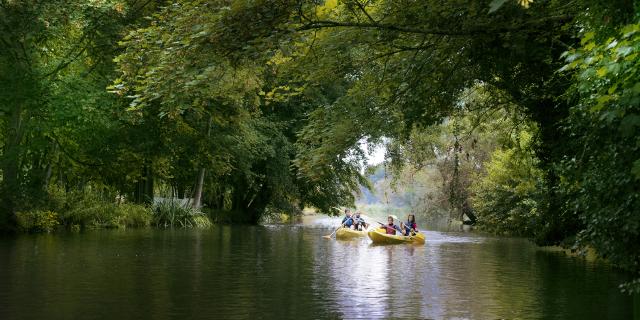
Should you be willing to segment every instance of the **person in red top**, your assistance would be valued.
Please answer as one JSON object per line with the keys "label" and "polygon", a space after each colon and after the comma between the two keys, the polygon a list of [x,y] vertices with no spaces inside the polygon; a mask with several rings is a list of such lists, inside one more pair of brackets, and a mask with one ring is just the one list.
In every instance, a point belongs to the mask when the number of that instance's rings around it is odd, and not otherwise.
{"label": "person in red top", "polygon": [[394,235],[396,234],[396,230],[402,233],[402,232],[401,228],[394,224],[394,217],[390,215],[388,218],[387,224],[382,226],[386,229],[386,234]]}
{"label": "person in red top", "polygon": [[403,234],[407,236],[411,234],[416,234],[414,233],[418,232],[417,225],[415,221],[415,215],[410,213],[407,217],[407,223],[401,222],[401,229],[403,230]]}

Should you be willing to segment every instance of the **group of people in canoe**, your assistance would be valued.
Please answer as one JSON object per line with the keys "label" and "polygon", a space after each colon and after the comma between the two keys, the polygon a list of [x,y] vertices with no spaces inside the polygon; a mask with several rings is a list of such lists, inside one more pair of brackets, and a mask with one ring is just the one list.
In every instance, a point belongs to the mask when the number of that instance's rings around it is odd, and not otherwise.
{"label": "group of people in canoe", "polygon": [[364,218],[361,216],[361,212],[358,211],[354,214],[351,213],[350,209],[345,209],[345,216],[342,221],[341,225],[347,228],[349,228],[353,230],[365,230],[368,228],[369,224],[365,222]]}
{"label": "group of people in canoe", "polygon": [[[406,222],[401,221],[399,226],[395,224],[394,219],[398,219],[392,215],[387,216],[387,224],[380,223],[382,228],[386,230],[386,234],[395,235],[398,233],[405,236],[415,235],[418,231],[418,230],[414,214],[408,214]],[[364,219],[359,211],[354,214],[352,214],[350,209],[345,209],[345,215],[343,218],[341,225],[344,227],[354,230],[366,230],[369,225]]]}
{"label": "group of people in canoe", "polygon": [[408,214],[406,223],[401,221],[399,226],[394,223],[394,216],[388,216],[387,220],[387,224],[382,226],[386,230],[386,234],[395,235],[397,230],[402,235],[406,236],[415,235],[418,231],[417,225],[415,221],[415,215],[411,214]]}

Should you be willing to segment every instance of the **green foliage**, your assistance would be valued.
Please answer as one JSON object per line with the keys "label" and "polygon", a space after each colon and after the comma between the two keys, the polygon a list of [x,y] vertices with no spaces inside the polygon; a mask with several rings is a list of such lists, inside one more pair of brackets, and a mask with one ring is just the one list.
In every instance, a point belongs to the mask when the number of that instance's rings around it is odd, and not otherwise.
{"label": "green foliage", "polygon": [[203,212],[188,205],[175,201],[164,201],[153,204],[153,224],[159,227],[163,227],[202,228],[209,228],[212,224],[210,219]]}
{"label": "green foliage", "polygon": [[115,212],[115,208],[112,204],[105,202],[99,194],[92,192],[74,191],[66,195],[65,204],[65,209],[62,211],[61,218],[64,224],[75,225],[79,225],[83,227],[94,228],[98,228],[102,227],[109,228],[113,228],[117,227],[118,218]]}
{"label": "green foliage", "polygon": [[[183,195],[205,169],[205,202],[211,209],[243,212],[242,221],[256,222],[270,208],[294,212],[307,204],[334,214],[333,206],[353,203],[353,194],[365,180],[360,173],[363,155],[358,146],[362,141],[379,142],[382,137],[406,137],[416,123],[431,125],[447,116],[460,92],[478,79],[490,82],[512,82],[504,73],[523,66],[518,58],[548,54],[546,50],[532,50],[551,36],[532,29],[555,30],[561,19],[548,18],[547,9],[562,17],[567,7],[552,1],[543,9],[531,7],[527,15],[512,15],[519,7],[507,5],[489,16],[489,1],[429,2],[429,6],[405,1],[354,2],[260,1],[176,1],[163,7],[161,2],[105,1],[97,3],[75,0],[64,7],[57,1],[12,2],[2,7],[2,17],[8,17],[4,38],[11,48],[2,54],[2,83],[7,85],[7,106],[16,111],[3,113],[3,160],[3,182],[8,208],[32,198],[41,198],[50,181],[81,189],[88,182],[111,187],[139,202],[153,198],[154,182],[169,185]],[[503,52],[487,52],[487,42],[514,49],[514,60],[502,61]],[[109,91],[117,95],[107,95],[102,89],[119,72]],[[492,57],[477,64],[474,59],[486,56]],[[27,75],[19,79],[10,78],[14,74]],[[120,48],[115,45],[124,33]],[[22,21],[38,21],[26,26]]]}
{"label": "green foliage", "polygon": [[52,211],[31,210],[33,211],[21,212],[16,212],[16,219],[18,226],[22,231],[29,232],[49,232],[54,231],[56,227],[60,224],[58,214]]}
{"label": "green foliage", "polygon": [[[81,0],[61,1],[3,1],[0,7],[0,41],[3,45],[0,54],[0,170],[2,170],[0,228],[11,228],[11,222],[4,219],[14,211],[26,209],[45,200],[47,187],[53,182],[77,188],[89,180],[116,184],[106,165],[113,162],[112,151],[118,149],[119,139],[113,138],[120,133],[117,120],[114,116],[119,105],[116,97],[110,94],[104,89],[110,81],[114,70],[112,61],[116,40],[127,25],[134,22],[152,6],[135,0],[93,2]],[[102,172],[98,174],[96,168],[102,166]]]}
{"label": "green foliage", "polygon": [[[542,243],[556,243],[579,234],[580,245],[589,245],[621,267],[638,274],[640,149],[639,25],[618,26],[633,17],[633,1],[579,1],[570,4],[559,0],[350,1],[196,0],[171,2],[137,1],[35,0],[31,1],[3,1],[0,7],[0,166],[0,229],[18,224],[28,230],[51,230],[55,221],[68,226],[97,227],[145,226],[152,220],[158,226],[208,226],[210,220],[196,209],[160,204],[153,209],[114,202],[116,197],[150,202],[158,184],[182,197],[203,188],[205,205],[214,212],[226,212],[235,221],[257,223],[264,214],[295,213],[307,205],[336,214],[334,206],[351,205],[360,186],[368,184],[361,173],[366,156],[359,146],[365,141],[371,145],[391,138],[391,166],[402,180],[417,179],[404,184],[411,204],[463,211],[472,196],[486,229],[536,237]],[[566,67],[559,57],[562,50],[580,46],[565,53]],[[580,45],[576,39],[577,29],[584,33]],[[629,284],[624,290],[638,291],[637,285]],[[475,185],[475,172],[485,170]],[[422,187],[438,181],[438,188]]]}
{"label": "green foliage", "polygon": [[[278,47],[280,43],[292,40],[288,31],[282,36],[277,33],[278,28],[287,29],[291,13],[298,9],[292,3],[272,1],[237,1],[232,4],[216,1],[179,1],[154,14],[150,26],[131,31],[123,40],[124,52],[116,58],[121,75],[110,88],[112,92],[127,98],[130,103],[123,117],[139,129],[142,136],[151,130],[156,134],[139,143],[148,146],[138,152],[149,163],[159,180],[176,185],[180,189],[193,184],[196,172],[206,169],[204,204],[213,211],[233,214],[232,221],[255,223],[266,213],[282,211],[297,213],[307,204],[331,213],[333,206],[353,202],[352,192],[358,189],[358,170],[337,160],[332,170],[315,167],[311,170],[300,164],[310,149],[306,132],[301,132],[302,126],[319,105],[322,94],[306,92],[296,74],[282,74],[282,70],[296,70],[297,66],[289,63],[291,54],[301,54],[302,45],[291,42],[284,48]],[[317,178],[316,169],[322,169],[323,179]],[[229,37],[228,33],[238,32],[237,36]]]}
{"label": "green foliage", "polygon": [[[489,13],[492,13],[500,9],[507,1],[508,0],[492,0],[490,4],[490,8]],[[535,1],[531,0],[517,0],[518,4],[525,8],[529,8],[529,6]],[[515,2],[517,1],[513,1],[511,2]]]}
{"label": "green foliage", "polygon": [[118,216],[117,225],[120,227],[127,227],[138,228],[147,227],[151,225],[152,219],[152,214],[151,210],[147,207],[142,205],[137,204],[125,203],[120,204],[116,204],[116,215]]}
{"label": "green foliage", "polygon": [[129,203],[116,203],[114,200],[108,199],[111,195],[98,192],[89,188],[85,190],[73,190],[68,192],[56,185],[51,185],[48,190],[48,201],[43,206],[60,213],[57,216],[61,225],[72,228],[74,227],[87,228],[125,228],[129,227],[136,228],[149,226],[152,221],[152,210],[142,205]]}
{"label": "green foliage", "polygon": [[[490,161],[492,153],[499,148],[520,148],[521,136],[527,132],[535,132],[534,127],[528,119],[512,103],[505,103],[504,92],[486,84],[479,83],[460,93],[457,111],[441,124],[423,128],[415,127],[407,139],[395,139],[388,147],[388,153],[390,157],[389,172],[392,177],[391,188],[397,190],[405,205],[409,205],[416,214],[423,215],[434,221],[451,220],[463,221],[463,212],[471,220],[474,212],[469,199],[476,192],[471,188],[477,184],[478,178]],[[494,188],[491,184],[486,188]],[[532,137],[527,135],[528,141]]]}
{"label": "green foliage", "polygon": [[[564,124],[564,129],[570,138],[566,147],[577,152],[563,159],[558,168],[562,183],[557,187],[565,194],[569,202],[564,210],[578,214],[585,227],[579,234],[579,244],[593,247],[600,254],[615,264],[636,274],[640,273],[640,175],[638,171],[640,160],[640,58],[640,24],[630,24],[620,28],[616,36],[601,41],[595,32],[586,32],[581,41],[582,46],[578,49],[566,52],[567,65],[562,70],[573,70],[575,82],[567,96],[574,104]],[[623,287],[628,293],[640,292],[640,287],[637,280]]]}
{"label": "green foliage", "polygon": [[150,209],[141,205],[133,204],[120,204],[105,200],[99,194],[92,192],[74,192],[68,196],[65,209],[60,216],[62,223],[66,225],[78,225],[84,228],[115,228],[138,227],[144,227],[149,226],[152,220],[152,214]]}
{"label": "green foliage", "polygon": [[490,161],[485,164],[485,172],[477,177],[477,182],[472,185],[473,193],[472,202],[478,216],[478,224],[481,228],[495,233],[534,237],[541,224],[539,213],[543,204],[542,197],[543,172],[537,167],[537,160],[531,150],[531,134],[526,131],[521,131],[519,139],[520,144],[512,148],[498,149],[492,153]]}

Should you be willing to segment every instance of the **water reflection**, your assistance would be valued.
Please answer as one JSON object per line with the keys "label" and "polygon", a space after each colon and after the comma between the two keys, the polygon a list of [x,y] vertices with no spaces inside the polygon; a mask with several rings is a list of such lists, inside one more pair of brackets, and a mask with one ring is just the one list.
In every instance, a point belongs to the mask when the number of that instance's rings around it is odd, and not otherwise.
{"label": "water reflection", "polygon": [[[499,318],[592,319],[624,319],[632,317],[632,303],[629,298],[618,293],[616,285],[626,277],[606,266],[539,250],[526,240],[490,238],[464,234],[427,232],[427,242],[425,246],[402,245],[375,246],[364,240],[319,243],[314,249],[316,261],[324,272],[317,274],[316,281],[331,283],[335,298],[328,303],[339,309],[342,317],[370,319],[375,318],[422,318],[495,319]],[[353,279],[361,279],[361,283],[355,283]]]}
{"label": "water reflection", "polygon": [[366,238],[353,241],[326,240],[320,237],[333,231],[326,227],[281,226],[247,227],[221,226],[208,231],[165,230],[103,231],[64,235],[30,235],[0,240],[0,319],[173,319],[177,318],[212,319],[358,318],[365,319],[387,318],[482,319],[508,318],[581,319],[627,319],[632,317],[631,299],[619,294],[616,287],[626,276],[604,265],[570,258],[561,254],[539,251],[527,241],[519,239],[500,239],[467,234],[428,232],[426,245],[372,246]]}

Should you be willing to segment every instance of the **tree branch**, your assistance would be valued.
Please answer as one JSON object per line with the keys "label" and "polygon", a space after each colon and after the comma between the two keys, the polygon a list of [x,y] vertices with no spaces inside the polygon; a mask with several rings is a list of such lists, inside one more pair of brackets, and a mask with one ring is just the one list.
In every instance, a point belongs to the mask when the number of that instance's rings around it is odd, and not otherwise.
{"label": "tree branch", "polygon": [[547,25],[572,19],[573,17],[569,15],[560,15],[556,16],[551,16],[534,20],[528,21],[515,25],[499,27],[498,28],[485,26],[476,26],[470,29],[452,29],[430,28],[419,28],[399,25],[378,23],[346,22],[342,21],[320,20],[314,21],[301,25],[296,29],[300,31],[327,28],[350,28],[373,29],[378,29],[406,33],[423,34],[457,36],[465,36],[483,34],[497,34],[525,30],[534,26]]}
{"label": "tree branch", "polygon": [[75,162],[82,165],[92,167],[100,167],[103,165],[101,164],[91,163],[80,160],[73,156],[65,149],[57,138],[57,137],[54,133],[50,133],[50,136],[52,139],[57,145],[64,155],[65,155],[70,159]]}
{"label": "tree branch", "polygon": [[372,23],[377,24],[378,22],[373,19],[366,10],[366,9],[363,4],[361,4],[359,0],[356,0],[354,1],[356,4],[360,9],[367,17]]}
{"label": "tree branch", "polygon": [[55,69],[48,73],[43,76],[43,78],[46,78],[56,74],[57,73],[68,66],[70,64],[75,61],[86,51],[87,47],[85,46],[74,56],[66,60],[61,61]]}

